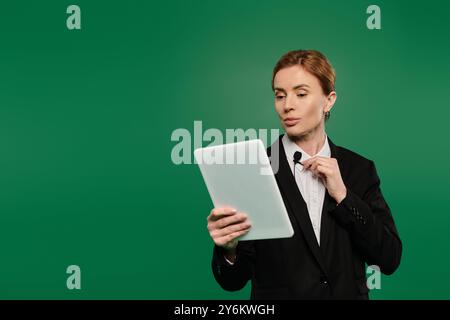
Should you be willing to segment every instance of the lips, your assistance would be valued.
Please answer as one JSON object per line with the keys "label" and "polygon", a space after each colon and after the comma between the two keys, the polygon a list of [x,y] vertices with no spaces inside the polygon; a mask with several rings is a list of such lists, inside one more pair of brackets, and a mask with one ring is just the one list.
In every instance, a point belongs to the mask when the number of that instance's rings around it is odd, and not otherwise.
{"label": "lips", "polygon": [[300,120],[300,118],[287,118],[283,120],[284,124],[289,127],[296,125]]}

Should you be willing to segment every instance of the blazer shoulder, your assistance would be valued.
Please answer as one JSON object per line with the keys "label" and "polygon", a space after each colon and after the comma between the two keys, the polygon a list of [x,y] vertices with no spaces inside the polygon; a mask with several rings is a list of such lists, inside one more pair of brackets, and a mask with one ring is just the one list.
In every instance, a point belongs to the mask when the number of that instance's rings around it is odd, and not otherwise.
{"label": "blazer shoulder", "polygon": [[338,162],[342,177],[347,186],[348,186],[357,194],[363,199],[367,192],[372,186],[380,183],[380,181],[375,165],[374,161],[352,150],[340,146],[336,148],[338,155]]}
{"label": "blazer shoulder", "polygon": [[339,162],[342,166],[341,169],[350,172],[356,176],[362,177],[367,175],[371,177],[376,175],[376,169],[374,161],[356,152],[344,147],[336,146],[336,150],[338,155],[337,157]]}
{"label": "blazer shoulder", "polygon": [[351,160],[352,162],[356,162],[362,164],[371,165],[373,162],[373,160],[369,159],[366,157],[356,152],[344,147],[340,146],[335,146],[338,151],[340,158],[347,160]]}

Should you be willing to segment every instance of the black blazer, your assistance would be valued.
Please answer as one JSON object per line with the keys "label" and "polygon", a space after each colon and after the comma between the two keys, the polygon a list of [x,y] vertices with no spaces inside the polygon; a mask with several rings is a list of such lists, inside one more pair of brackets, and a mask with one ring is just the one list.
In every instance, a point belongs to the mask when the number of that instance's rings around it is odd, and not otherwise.
{"label": "black blazer", "polygon": [[[338,205],[326,190],[322,214],[320,246],[317,242],[305,203],[295,181],[286,156],[280,136],[276,142],[279,147],[279,168],[275,176],[294,230],[294,236],[290,238],[261,240],[239,241],[237,248],[237,257],[234,265],[229,265],[224,257],[222,248],[214,245],[212,261],[212,268],[215,279],[223,289],[230,291],[240,290],[251,280],[251,299],[368,299],[365,264],[378,266],[381,272],[388,275],[393,273],[399,266],[402,252],[402,245],[388,205],[383,197],[380,187],[380,181],[373,161],[367,159],[347,149],[337,146],[328,138],[332,157],[337,159],[342,178],[347,188],[347,197]],[[270,157],[273,145],[266,150]],[[275,158],[271,157],[271,164]]]}

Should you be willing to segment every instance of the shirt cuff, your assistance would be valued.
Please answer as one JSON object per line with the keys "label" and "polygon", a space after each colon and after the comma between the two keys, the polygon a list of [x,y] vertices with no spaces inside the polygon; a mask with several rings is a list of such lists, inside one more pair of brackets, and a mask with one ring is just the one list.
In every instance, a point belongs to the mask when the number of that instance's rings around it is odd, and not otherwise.
{"label": "shirt cuff", "polygon": [[229,260],[224,256],[224,258],[229,265],[234,265],[234,262],[232,262]]}

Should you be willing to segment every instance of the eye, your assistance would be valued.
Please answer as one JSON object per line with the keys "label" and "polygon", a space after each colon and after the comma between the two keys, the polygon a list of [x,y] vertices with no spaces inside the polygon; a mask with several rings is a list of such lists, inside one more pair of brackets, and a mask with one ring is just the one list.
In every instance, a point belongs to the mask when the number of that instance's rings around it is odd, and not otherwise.
{"label": "eye", "polygon": [[299,97],[304,97],[308,94],[304,93],[301,93],[296,95]]}
{"label": "eye", "polygon": [[274,97],[277,99],[275,100],[280,100],[284,98],[286,96],[282,96],[281,95]]}

